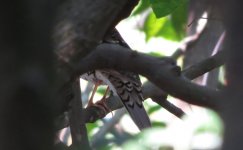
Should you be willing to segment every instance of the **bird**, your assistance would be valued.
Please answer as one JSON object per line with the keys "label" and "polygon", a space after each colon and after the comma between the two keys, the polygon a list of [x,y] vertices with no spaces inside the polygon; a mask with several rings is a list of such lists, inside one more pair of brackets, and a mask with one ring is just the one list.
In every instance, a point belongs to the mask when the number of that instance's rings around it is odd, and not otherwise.
{"label": "bird", "polygon": [[[94,89],[91,95],[91,97],[87,106],[94,105],[93,101],[93,97],[96,90],[99,85],[108,85],[108,87],[101,101],[104,101],[106,96],[107,92],[110,91],[114,94],[112,95],[118,96],[128,112],[134,122],[139,129],[142,130],[151,127],[151,122],[147,114],[143,105],[143,101],[144,99],[143,97],[141,85],[142,85],[138,74],[131,72],[118,70],[106,69],[102,69],[98,70],[95,70],[87,72],[81,75],[81,78],[94,83],[95,85]],[[102,43],[106,43],[119,44],[119,45],[130,49],[129,45],[125,42],[120,34],[116,28],[114,28],[107,34],[105,36],[102,41]]]}

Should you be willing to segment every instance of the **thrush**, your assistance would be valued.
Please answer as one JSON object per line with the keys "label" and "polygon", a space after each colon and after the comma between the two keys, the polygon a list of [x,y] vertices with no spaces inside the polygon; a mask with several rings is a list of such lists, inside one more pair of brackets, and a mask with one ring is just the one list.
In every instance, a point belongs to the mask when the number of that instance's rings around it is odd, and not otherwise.
{"label": "thrush", "polygon": [[[151,123],[142,103],[144,99],[143,96],[141,86],[142,85],[139,77],[138,74],[126,71],[119,71],[108,69],[103,69],[99,70],[96,70],[88,72],[80,76],[84,79],[92,82],[96,85],[90,99],[88,106],[93,104],[93,98],[94,94],[97,89],[98,86],[102,84],[104,85],[108,85],[108,87],[102,99],[103,102],[109,89],[114,95],[119,97],[134,122],[140,130],[144,129],[145,128],[151,127]],[[103,39],[103,43],[109,43],[118,44],[125,47],[131,49],[128,45],[123,39],[119,33],[116,29],[114,29],[108,33]]]}

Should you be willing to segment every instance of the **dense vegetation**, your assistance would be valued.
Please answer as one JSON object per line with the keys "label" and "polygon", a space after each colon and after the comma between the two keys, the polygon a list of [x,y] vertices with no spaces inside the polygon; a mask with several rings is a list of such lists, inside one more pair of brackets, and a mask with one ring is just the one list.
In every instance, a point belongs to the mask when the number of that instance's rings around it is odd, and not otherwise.
{"label": "dense vegetation", "polygon": [[[243,103],[241,99],[243,92],[242,71],[243,42],[241,41],[243,33],[242,2],[238,0],[209,1],[181,0],[136,0],[132,1],[108,0],[72,0],[68,1],[48,0],[24,0],[20,1],[3,2],[0,6],[1,10],[0,39],[1,98],[0,103],[1,124],[0,149],[39,150],[64,149],[111,149],[119,147],[126,149],[183,149],[182,145],[176,147],[172,144],[164,143],[162,139],[169,139],[170,132],[168,122],[164,121],[162,116],[153,117],[155,113],[159,113],[165,109],[179,118],[185,116],[185,107],[171,103],[182,101],[192,105],[191,107],[200,106],[212,120],[200,125],[193,131],[189,128],[184,131],[193,133],[213,132],[223,139],[222,149],[226,150],[231,149],[237,150],[242,148],[243,122],[241,120]],[[114,112],[114,117],[103,119],[108,113],[98,107],[84,107],[91,90],[91,83],[85,87],[82,80],[81,86],[86,88],[81,92],[79,76],[86,72],[104,68],[119,70],[126,70],[140,74],[143,81],[143,91],[145,99],[145,106],[152,122],[153,128],[135,134],[125,128],[131,128],[129,121],[119,121],[126,112],[122,110]],[[177,47],[168,58],[166,47],[153,50],[146,53],[132,51],[116,44],[104,44],[100,42],[108,30],[115,27],[123,19],[138,19],[137,30],[145,36],[144,40],[148,43],[155,39],[174,43]],[[111,111],[123,107],[118,98],[111,94],[105,103]],[[71,130],[72,146],[66,146],[67,140],[59,135],[59,130],[69,126]],[[101,94],[105,91],[101,87],[97,92]],[[139,37],[133,39],[136,44]],[[162,130],[169,134],[162,134]],[[219,115],[222,120],[222,125],[219,119]],[[205,20],[204,24],[199,21]],[[193,124],[197,122],[189,122]]]}

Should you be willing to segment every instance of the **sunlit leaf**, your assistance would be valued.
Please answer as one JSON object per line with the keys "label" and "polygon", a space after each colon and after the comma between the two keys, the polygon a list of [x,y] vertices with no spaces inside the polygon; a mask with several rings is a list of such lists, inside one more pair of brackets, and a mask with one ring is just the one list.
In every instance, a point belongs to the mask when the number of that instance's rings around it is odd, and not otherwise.
{"label": "sunlit leaf", "polygon": [[92,130],[98,127],[97,123],[87,123],[86,125],[88,133],[91,133]]}
{"label": "sunlit leaf", "polygon": [[150,7],[150,3],[149,0],[140,0],[139,4],[137,6],[133,12],[132,11],[132,16],[138,15],[139,14],[146,10]]}
{"label": "sunlit leaf", "polygon": [[146,19],[144,25],[143,30],[145,33],[146,37],[146,41],[147,41],[152,37],[158,34],[158,33],[165,23],[166,22],[166,18],[157,19],[155,16],[155,14],[151,12]]}
{"label": "sunlit leaf", "polygon": [[152,124],[153,127],[157,127],[164,128],[167,126],[166,123],[157,121],[153,121]]}
{"label": "sunlit leaf", "polygon": [[168,40],[175,41],[179,41],[180,39],[178,36],[178,35],[172,25],[172,23],[170,19],[166,17],[166,21],[164,25],[155,36],[158,37],[162,37]]}
{"label": "sunlit leaf", "polygon": [[99,87],[97,90],[98,93],[102,95],[105,93],[106,89],[106,87]]}
{"label": "sunlit leaf", "polygon": [[[183,38],[185,33],[182,34],[182,30],[181,33],[177,33],[174,26],[172,25],[172,21],[170,17],[166,17],[158,19],[156,18],[154,13],[152,11],[147,17],[144,24],[143,30],[145,33],[146,37],[146,41],[150,40],[153,37],[160,37],[164,38],[168,40],[175,41],[179,41]],[[184,30],[183,32],[185,32]]]}
{"label": "sunlit leaf", "polygon": [[218,115],[215,112],[211,111],[206,112],[209,114],[207,115],[211,117],[210,118],[207,122],[204,123],[200,126],[199,126],[195,132],[195,134],[207,132],[210,132],[215,133],[221,135],[223,130],[222,122]]}
{"label": "sunlit leaf", "polygon": [[[160,57],[165,56],[160,53],[162,52],[156,52],[152,51],[154,52],[150,52],[146,54],[156,57]],[[161,107],[160,106],[160,108],[161,108]]]}
{"label": "sunlit leaf", "polygon": [[151,114],[161,109],[161,106],[157,105],[156,106],[150,107],[147,112],[149,113],[147,114]]}
{"label": "sunlit leaf", "polygon": [[169,14],[170,14],[177,8],[185,2],[187,1],[185,0],[150,0],[151,5],[153,10],[156,15],[157,18],[159,18],[167,16]]}

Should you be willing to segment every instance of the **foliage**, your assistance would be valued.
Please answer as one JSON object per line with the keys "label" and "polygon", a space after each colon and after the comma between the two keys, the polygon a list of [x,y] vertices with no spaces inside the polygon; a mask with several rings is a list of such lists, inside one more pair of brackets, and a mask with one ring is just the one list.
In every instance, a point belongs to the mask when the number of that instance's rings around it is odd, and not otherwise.
{"label": "foliage", "polygon": [[169,40],[175,41],[179,41],[183,39],[185,35],[186,22],[187,16],[187,4],[185,0],[171,0],[173,1],[167,0],[142,0],[134,11],[132,15],[133,16],[143,12],[146,12],[150,7],[151,6],[153,10],[152,12],[150,11],[148,15],[147,15],[142,28],[140,29],[145,33],[146,37],[146,41],[147,41],[153,37],[162,37]]}
{"label": "foliage", "polygon": [[122,149],[127,150],[133,149],[146,150],[154,149],[167,150],[171,150],[172,148],[164,143],[163,143],[158,139],[163,139],[165,134],[165,130],[162,128],[154,127],[156,128],[146,130],[142,132],[136,136],[132,139],[126,142],[122,145]]}
{"label": "foliage", "polygon": [[157,18],[165,17],[165,16],[170,14],[187,1],[185,0],[150,0],[150,3],[153,10]]}
{"label": "foliage", "polygon": [[[185,38],[186,32],[187,10],[188,4],[186,0],[140,0],[139,4],[132,13],[131,17],[135,17],[144,16],[142,21],[142,26],[138,27],[140,31],[144,32],[146,42],[149,43],[152,38],[161,38],[165,39],[169,41],[174,41],[178,42]],[[110,130],[106,134],[103,138],[99,140],[99,144],[96,145],[98,149],[105,150],[112,149],[121,148],[125,150],[136,149],[146,150],[151,149],[156,149],[167,150],[174,149],[170,146],[162,142],[165,138],[165,133],[170,125],[166,120],[159,116],[155,119],[151,119],[152,124],[153,128],[143,131],[136,135],[133,133],[127,132],[125,128],[120,130],[120,134],[124,134],[128,136],[122,137],[118,136]],[[197,127],[193,133],[198,134],[206,132],[217,134],[222,134],[222,125],[216,113],[210,111],[208,112],[210,119],[204,122]],[[158,105],[150,105],[147,107],[147,112],[149,116],[165,114],[166,110]],[[102,123],[100,120],[95,123],[87,124],[87,130],[89,138],[92,139],[95,134],[99,129]],[[164,56],[163,51],[154,51],[146,53],[156,57],[160,57]],[[106,86],[102,86],[97,89],[98,95],[98,100],[103,95],[106,89]],[[106,120],[112,119],[112,117],[107,117]],[[125,122],[122,118],[120,122]],[[128,128],[130,128],[129,123],[128,124]],[[163,111],[161,114],[161,109]]]}
{"label": "foliage", "polygon": [[[186,0],[141,0],[138,5],[132,13],[131,17],[138,16],[145,16],[144,18],[142,26],[138,29],[146,34],[145,38],[146,42],[153,38],[163,38],[170,41],[181,41],[185,36],[186,32],[187,10],[187,6],[188,4]],[[154,149],[169,150],[173,148],[157,139],[164,139],[164,131],[166,131],[169,125],[166,121],[157,118],[151,120],[153,128],[143,131],[136,135],[128,132],[129,136],[121,141],[117,142],[114,134],[110,132],[105,135],[104,139],[99,140],[104,143],[100,145],[99,149],[115,149],[118,147],[124,149],[139,149],[144,150],[151,149],[152,144]],[[211,111],[206,112],[212,117],[198,126],[192,131],[196,134],[207,132],[219,134],[223,133],[221,123],[218,117],[215,113]],[[161,114],[161,110],[163,110],[163,115],[166,111],[158,105],[152,105],[148,104],[147,111],[148,115],[152,116],[155,114]],[[88,132],[91,139],[94,134],[94,131],[99,129],[101,123],[99,121],[98,123],[88,124]],[[148,54],[157,57],[165,56],[162,51],[155,51],[147,53]],[[104,94],[106,87],[102,86],[97,91],[101,97]],[[122,131],[123,134],[127,134],[126,131]],[[113,135],[111,137],[106,135]]]}
{"label": "foliage", "polygon": [[150,7],[150,3],[149,0],[140,0],[140,2],[133,12],[132,15],[133,16],[138,15],[145,11],[146,10]]}
{"label": "foliage", "polygon": [[207,113],[209,117],[208,121],[202,124],[196,129],[195,134],[198,134],[206,132],[214,133],[220,135],[222,134],[223,126],[222,127],[222,122],[218,115],[215,112],[211,111],[207,111]]}

